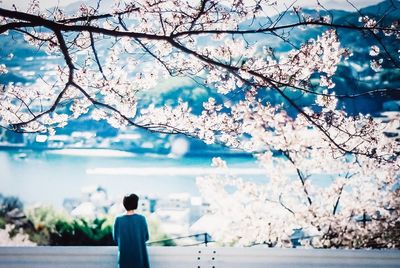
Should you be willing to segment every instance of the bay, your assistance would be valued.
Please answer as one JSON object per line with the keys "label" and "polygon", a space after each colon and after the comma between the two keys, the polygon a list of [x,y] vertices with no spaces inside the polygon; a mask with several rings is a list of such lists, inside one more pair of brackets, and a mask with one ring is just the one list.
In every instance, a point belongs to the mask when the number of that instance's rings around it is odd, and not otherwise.
{"label": "bay", "polygon": [[[165,155],[139,154],[113,150],[79,149],[46,150],[40,151],[18,149],[20,150],[0,150],[0,194],[17,196],[26,204],[38,203],[61,207],[64,198],[80,198],[82,188],[97,185],[105,188],[111,198],[120,197],[127,193],[133,192],[144,195],[163,197],[173,193],[188,193],[194,196],[200,195],[195,182],[197,176],[201,176],[215,171],[210,166],[212,157],[218,155],[211,155],[207,154],[194,157],[171,158]],[[258,168],[253,158],[241,155],[230,155],[224,157],[233,173],[239,176],[261,182],[265,180],[264,171]]]}

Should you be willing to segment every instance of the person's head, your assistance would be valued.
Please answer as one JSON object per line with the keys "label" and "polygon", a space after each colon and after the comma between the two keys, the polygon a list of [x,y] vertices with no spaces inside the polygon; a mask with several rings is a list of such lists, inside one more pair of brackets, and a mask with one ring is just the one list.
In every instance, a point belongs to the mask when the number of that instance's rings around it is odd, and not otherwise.
{"label": "person's head", "polygon": [[138,203],[139,197],[135,194],[132,194],[124,196],[123,200],[123,204],[126,210],[128,211],[137,209],[138,205]]}

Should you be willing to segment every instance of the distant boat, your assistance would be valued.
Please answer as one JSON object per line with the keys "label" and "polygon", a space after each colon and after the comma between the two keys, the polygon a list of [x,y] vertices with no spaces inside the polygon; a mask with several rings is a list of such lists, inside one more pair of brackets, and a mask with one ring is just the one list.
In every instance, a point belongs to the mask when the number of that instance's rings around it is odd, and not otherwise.
{"label": "distant boat", "polygon": [[25,153],[19,153],[13,156],[15,157],[13,158],[18,159],[22,159],[20,160],[26,159],[28,155]]}

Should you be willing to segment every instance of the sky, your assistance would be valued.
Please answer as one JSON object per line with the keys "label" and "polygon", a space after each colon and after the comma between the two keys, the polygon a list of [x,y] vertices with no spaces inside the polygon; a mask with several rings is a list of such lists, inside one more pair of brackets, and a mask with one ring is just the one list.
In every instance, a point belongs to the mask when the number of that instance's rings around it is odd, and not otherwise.
{"label": "sky", "polygon": [[[353,8],[344,0],[319,0],[326,8],[330,9],[334,9],[353,10]],[[44,8],[48,8],[59,5],[60,6],[65,6],[75,2],[84,2],[86,1],[68,0],[40,0],[40,5]],[[31,0],[0,0],[0,6],[3,8],[8,8],[12,7],[12,4],[17,3],[16,6],[22,9],[26,9],[30,1]],[[359,8],[360,8],[381,2],[382,1],[377,0],[351,0],[352,3]],[[316,5],[316,1],[311,0],[297,0],[295,5],[306,7],[311,7]],[[293,3],[293,0],[278,0],[278,3],[283,4],[289,4]]]}
{"label": "sky", "polygon": [[[26,9],[29,4],[32,1],[28,0],[0,0],[0,6],[3,8],[9,8],[14,4],[18,7],[22,9]],[[40,5],[45,8],[54,7],[52,6],[57,6],[58,3],[59,5],[60,6],[64,6],[74,2],[77,2],[77,0],[40,0]]]}

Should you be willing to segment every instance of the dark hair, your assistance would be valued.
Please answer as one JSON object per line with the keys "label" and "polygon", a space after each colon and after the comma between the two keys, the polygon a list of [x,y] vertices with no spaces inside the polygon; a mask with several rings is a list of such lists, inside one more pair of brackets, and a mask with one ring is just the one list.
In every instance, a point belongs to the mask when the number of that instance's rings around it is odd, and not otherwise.
{"label": "dark hair", "polygon": [[132,210],[137,209],[138,205],[138,203],[139,197],[135,194],[132,194],[124,196],[123,200],[123,204],[126,210]]}

